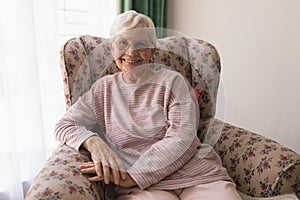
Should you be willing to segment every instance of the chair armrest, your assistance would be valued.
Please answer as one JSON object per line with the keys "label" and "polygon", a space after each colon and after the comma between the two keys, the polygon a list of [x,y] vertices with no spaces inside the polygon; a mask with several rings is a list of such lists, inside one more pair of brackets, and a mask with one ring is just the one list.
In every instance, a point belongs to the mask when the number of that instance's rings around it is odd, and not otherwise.
{"label": "chair armrest", "polygon": [[83,199],[88,200],[103,199],[101,196],[102,187],[99,182],[97,183],[92,183],[88,181],[87,177],[82,174],[79,168],[79,165],[84,162],[90,161],[89,154],[85,153],[80,153],[70,147],[66,145],[60,145],[52,154],[43,168],[36,177],[27,194],[25,200],[46,199],[60,199],[81,200]]}
{"label": "chair armrest", "polygon": [[238,190],[248,195],[258,197],[266,197],[289,193],[295,193],[299,195],[300,189],[300,155],[270,139],[249,131],[215,119],[211,119],[201,123],[198,135],[201,141],[212,145],[223,161],[223,165],[227,168],[229,174],[235,182]]}

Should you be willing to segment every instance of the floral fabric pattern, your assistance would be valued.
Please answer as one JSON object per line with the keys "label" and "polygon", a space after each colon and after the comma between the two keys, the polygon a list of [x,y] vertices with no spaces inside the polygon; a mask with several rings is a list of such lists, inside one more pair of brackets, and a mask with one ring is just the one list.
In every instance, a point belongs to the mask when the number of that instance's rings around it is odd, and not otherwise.
{"label": "floral fabric pattern", "polygon": [[287,193],[294,193],[299,195],[300,191],[300,184],[299,180],[300,174],[300,155],[274,141],[249,131],[223,122],[217,119],[209,119],[202,123],[198,135],[201,140],[213,146],[217,153],[221,156],[222,162],[235,182],[238,190],[250,196],[261,197],[265,197],[274,196]]}
{"label": "floral fabric pattern", "polygon": [[[221,69],[220,58],[217,50],[210,44],[204,41],[181,37],[169,37],[158,40],[157,49],[153,61],[153,68],[162,67],[168,67],[179,72],[185,76],[192,88],[201,91],[200,105],[200,126],[198,132],[198,136],[202,142],[210,144],[221,157],[224,165],[235,182],[239,191],[250,196],[259,197],[268,197],[288,193],[297,193],[300,197],[300,155],[274,141],[252,132],[223,122],[214,118],[216,106],[216,99]],[[114,199],[113,185],[106,186],[102,183],[90,183],[86,176],[81,173],[78,166],[83,162],[90,161],[89,155],[85,152],[78,152],[65,145],[60,145],[53,153],[43,168],[37,176],[26,197],[27,200],[83,199]],[[69,108],[83,93],[87,91],[96,80],[105,75],[115,73],[119,70],[114,62],[109,50],[109,39],[85,35],[68,41],[61,49],[61,59],[66,107]]]}
{"label": "floral fabric pattern", "polygon": [[71,200],[79,199],[94,200],[101,199],[102,192],[102,185],[99,183],[92,183],[88,181],[87,176],[82,174],[78,166],[83,163],[91,160],[88,153],[82,153],[78,152],[70,147],[66,145],[60,145],[52,154],[48,160],[45,166],[36,177],[34,182],[26,196],[26,200],[36,200],[34,199],[44,200],[73,199]]}

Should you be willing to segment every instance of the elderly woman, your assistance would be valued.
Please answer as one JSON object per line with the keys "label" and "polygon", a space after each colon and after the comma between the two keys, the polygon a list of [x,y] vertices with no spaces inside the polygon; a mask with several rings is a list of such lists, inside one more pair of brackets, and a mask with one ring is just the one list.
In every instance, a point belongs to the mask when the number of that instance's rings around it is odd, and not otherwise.
{"label": "elderly woman", "polygon": [[[201,144],[196,135],[197,125],[196,108],[198,107],[190,94],[188,85],[182,75],[177,72],[163,68],[154,71],[149,64],[155,50],[156,36],[153,21],[146,16],[133,11],[128,11],[118,16],[112,27],[110,49],[117,65],[121,72],[106,76],[96,81],[89,91],[84,94],[66,113],[56,126],[56,138],[77,150],[86,149],[90,153],[93,162],[85,163],[81,166],[82,173],[90,174],[89,181],[103,181],[107,184],[111,182],[117,185],[115,189],[119,200],[134,199],[156,200],[195,199],[240,199],[233,183],[217,154],[206,145]],[[96,126],[100,127],[101,132],[94,131]]]}

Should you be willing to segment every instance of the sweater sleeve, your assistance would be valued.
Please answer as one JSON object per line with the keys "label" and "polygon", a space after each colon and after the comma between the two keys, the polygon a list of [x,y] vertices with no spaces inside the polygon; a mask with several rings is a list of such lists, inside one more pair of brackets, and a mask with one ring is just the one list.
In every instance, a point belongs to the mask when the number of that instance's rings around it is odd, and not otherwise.
{"label": "sweater sleeve", "polygon": [[97,122],[94,112],[93,107],[93,100],[94,100],[93,96],[94,86],[91,89],[82,95],[72,107],[70,107],[64,115],[55,126],[55,136],[57,140],[64,144],[66,144],[77,150],[78,150],[84,141],[90,137],[97,134],[91,131],[90,131],[94,126]]}
{"label": "sweater sleeve", "polygon": [[196,126],[195,105],[189,93],[189,90],[187,85],[182,76],[177,76],[175,80],[170,84],[172,85],[170,90],[168,106],[167,121],[168,127],[166,131],[165,137],[161,140],[155,143],[144,153],[139,158],[128,171],[131,176],[136,182],[140,189],[144,189],[158,182],[176,171],[190,160],[196,154],[199,143],[196,134]]}

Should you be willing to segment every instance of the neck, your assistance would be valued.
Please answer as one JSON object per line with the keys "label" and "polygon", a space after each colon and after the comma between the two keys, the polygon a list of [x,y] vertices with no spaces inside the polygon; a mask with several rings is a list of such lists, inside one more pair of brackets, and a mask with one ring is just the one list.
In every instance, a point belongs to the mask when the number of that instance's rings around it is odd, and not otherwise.
{"label": "neck", "polygon": [[131,84],[138,84],[143,82],[151,77],[152,77],[153,73],[149,68],[148,65],[142,65],[137,67],[125,73],[122,73],[123,79],[126,83]]}

